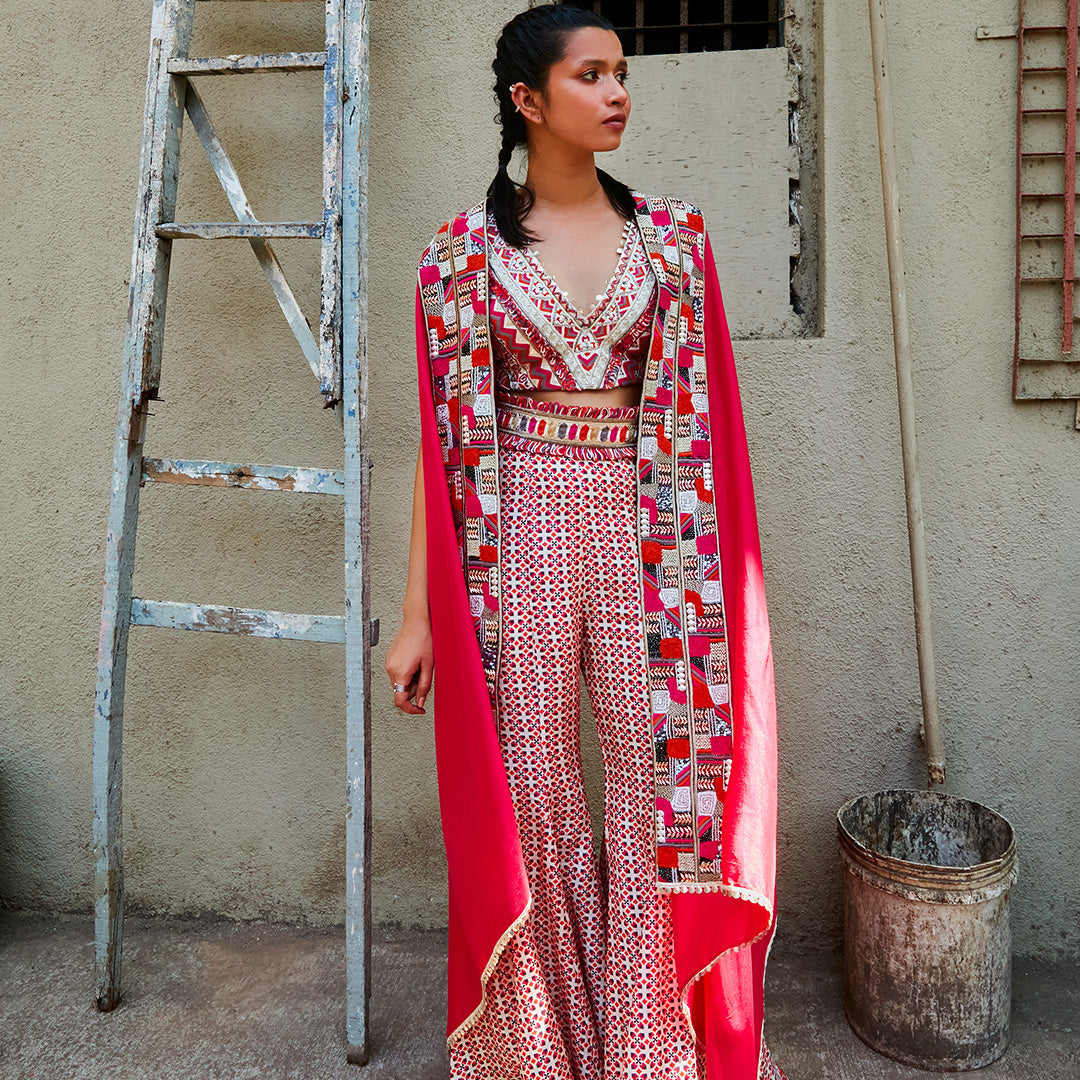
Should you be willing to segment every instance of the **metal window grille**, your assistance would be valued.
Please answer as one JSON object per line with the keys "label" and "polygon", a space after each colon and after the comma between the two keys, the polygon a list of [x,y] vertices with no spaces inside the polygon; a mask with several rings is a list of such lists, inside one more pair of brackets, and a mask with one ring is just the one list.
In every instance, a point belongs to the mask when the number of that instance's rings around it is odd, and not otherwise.
{"label": "metal window grille", "polygon": [[738,50],[776,47],[784,44],[782,0],[562,0],[567,4],[602,14],[615,24],[626,54],[633,55]]}

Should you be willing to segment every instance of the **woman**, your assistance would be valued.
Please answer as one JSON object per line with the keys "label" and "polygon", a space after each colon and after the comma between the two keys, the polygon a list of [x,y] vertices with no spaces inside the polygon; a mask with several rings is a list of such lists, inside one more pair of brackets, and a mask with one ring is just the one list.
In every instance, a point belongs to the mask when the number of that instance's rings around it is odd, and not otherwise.
{"label": "woman", "polygon": [[[618,147],[630,110],[626,62],[611,23],[582,9],[549,5],[522,12],[503,29],[493,67],[503,135],[498,170],[485,203],[447,223],[425,251],[418,270],[417,337],[422,429],[403,625],[386,655],[397,707],[422,713],[438,659],[437,759],[450,882],[449,1042],[452,1077],[480,1080],[750,1080],[781,1077],[761,1039],[763,975],[773,924],[775,748],[771,666],[753,499],[731,350],[711,251],[699,213],[687,203],[637,195],[596,168],[594,154]],[[604,859],[594,854],[578,745],[578,671],[583,672],[595,713],[605,772]],[[525,144],[529,170],[521,189],[508,176],[511,154]]]}

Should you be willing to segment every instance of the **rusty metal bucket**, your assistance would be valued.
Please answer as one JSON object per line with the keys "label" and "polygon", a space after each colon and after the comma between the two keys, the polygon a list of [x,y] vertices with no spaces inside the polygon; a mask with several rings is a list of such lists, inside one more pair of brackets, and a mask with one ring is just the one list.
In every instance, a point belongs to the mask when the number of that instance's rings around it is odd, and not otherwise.
{"label": "rusty metal bucket", "polygon": [[1011,945],[1008,893],[1017,876],[1014,830],[1004,817],[976,803],[932,791],[889,790],[854,798],[838,810],[840,854],[844,872],[844,1004],[849,1023],[860,1038],[878,1052],[911,1066],[940,1071],[961,1071],[981,1068],[998,1058],[1008,1045],[1011,995]]}

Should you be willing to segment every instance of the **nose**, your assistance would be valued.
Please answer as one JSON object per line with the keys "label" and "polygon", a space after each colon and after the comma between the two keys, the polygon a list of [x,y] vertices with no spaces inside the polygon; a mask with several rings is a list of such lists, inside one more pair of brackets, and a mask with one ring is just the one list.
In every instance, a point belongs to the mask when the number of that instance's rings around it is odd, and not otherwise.
{"label": "nose", "polygon": [[620,105],[629,101],[629,92],[626,86],[617,78],[613,77],[611,81],[611,88],[608,95],[609,102],[614,105]]}

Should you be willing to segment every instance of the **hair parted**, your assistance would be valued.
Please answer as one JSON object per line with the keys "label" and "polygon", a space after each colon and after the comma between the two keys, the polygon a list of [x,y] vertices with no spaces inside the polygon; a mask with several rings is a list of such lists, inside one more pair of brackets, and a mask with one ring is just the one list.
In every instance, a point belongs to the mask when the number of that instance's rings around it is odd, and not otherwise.
{"label": "hair parted", "polygon": [[[494,90],[499,109],[496,121],[501,125],[502,139],[497,173],[487,192],[499,231],[508,244],[520,248],[536,240],[522,224],[533,206],[533,193],[511,179],[508,168],[515,148],[527,142],[526,122],[513,103],[510,87],[519,82],[533,89],[544,89],[552,66],[564,57],[569,35],[579,28],[594,28],[615,31],[614,24],[603,16],[581,8],[552,3],[522,11],[504,27],[498,40],[492,68],[496,79]],[[628,187],[598,168],[597,175],[613,207],[627,219],[635,213],[634,199]]]}

